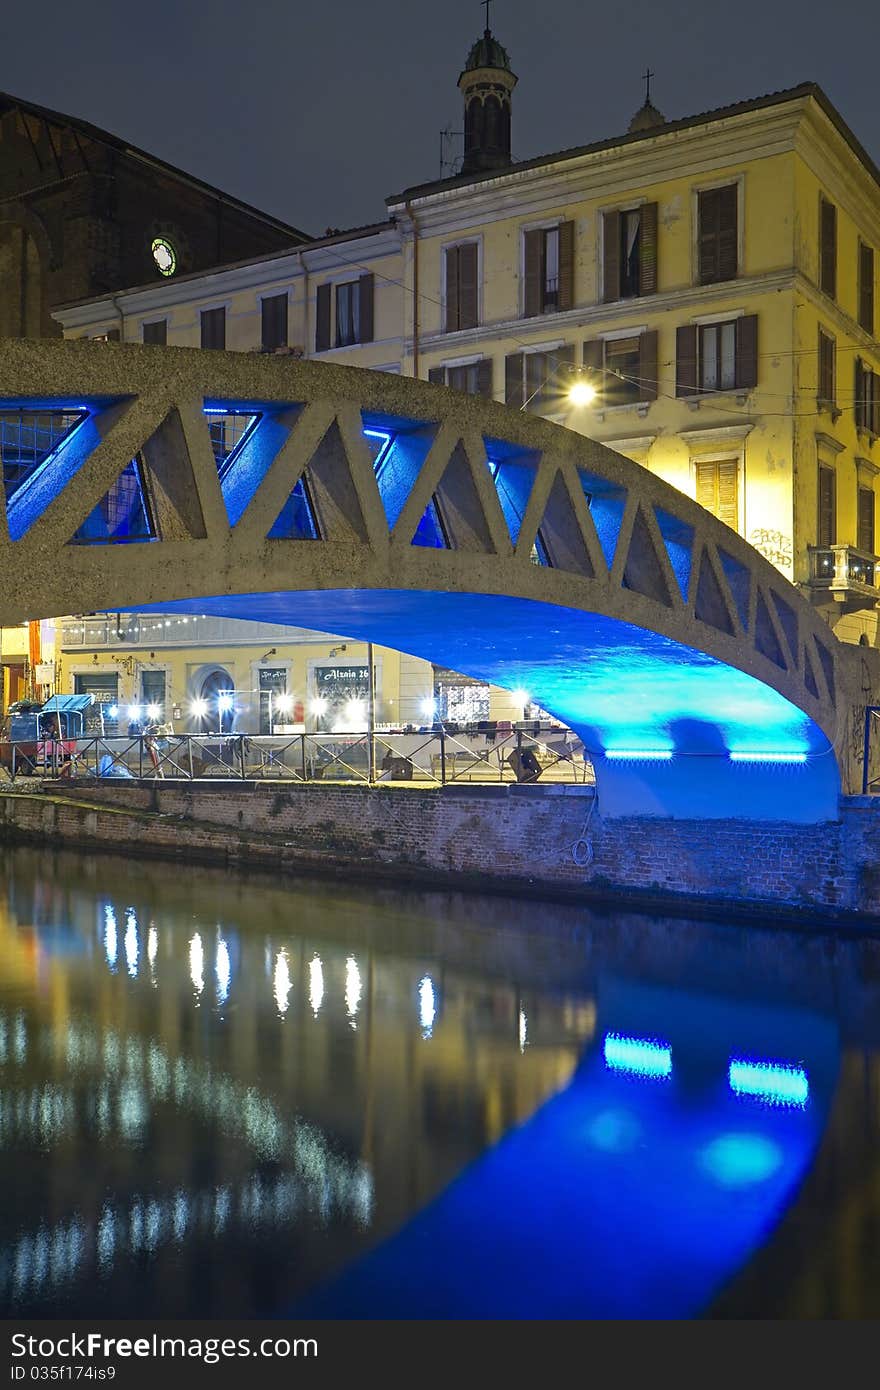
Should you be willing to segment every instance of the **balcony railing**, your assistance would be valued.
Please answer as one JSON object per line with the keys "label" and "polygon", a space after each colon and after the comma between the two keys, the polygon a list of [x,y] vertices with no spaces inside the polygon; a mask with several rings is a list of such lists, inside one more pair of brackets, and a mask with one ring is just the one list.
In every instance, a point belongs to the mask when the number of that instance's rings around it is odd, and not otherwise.
{"label": "balcony railing", "polygon": [[839,601],[863,597],[870,600],[869,607],[880,600],[880,558],[846,544],[808,547],[810,570],[809,587],[816,592],[828,592]]}

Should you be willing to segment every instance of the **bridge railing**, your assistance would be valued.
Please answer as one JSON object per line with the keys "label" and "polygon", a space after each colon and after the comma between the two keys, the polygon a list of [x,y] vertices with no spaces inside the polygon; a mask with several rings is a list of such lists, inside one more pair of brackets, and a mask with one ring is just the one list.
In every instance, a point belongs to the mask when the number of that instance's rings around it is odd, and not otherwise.
{"label": "bridge railing", "polygon": [[454,732],[441,728],[431,730],[269,735],[233,734],[188,734],[127,736],[93,736],[62,742],[0,743],[0,766],[11,779],[35,777],[92,780],[264,781],[416,784],[423,787],[467,783],[593,783],[593,769],[578,738],[565,728],[535,734],[518,728],[494,737]]}

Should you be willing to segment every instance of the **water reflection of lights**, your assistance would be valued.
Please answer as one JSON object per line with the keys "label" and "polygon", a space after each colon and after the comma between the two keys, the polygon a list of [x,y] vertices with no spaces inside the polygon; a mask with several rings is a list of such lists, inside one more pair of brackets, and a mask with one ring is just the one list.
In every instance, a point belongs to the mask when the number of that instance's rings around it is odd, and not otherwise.
{"label": "water reflection of lights", "polygon": [[728,1077],[731,1090],[738,1094],[750,1096],[772,1105],[805,1107],[809,1096],[809,1084],[806,1072],[800,1067],[778,1062],[750,1061],[733,1058],[729,1066]]}
{"label": "water reflection of lights", "polygon": [[107,960],[111,970],[115,970],[118,950],[118,937],[116,919],[113,907],[108,904],[104,910],[104,947]]}
{"label": "water reflection of lights", "polygon": [[419,983],[419,1017],[424,1037],[431,1037],[434,1022],[436,1015],[436,1000],[434,986],[430,977],[425,975]]}
{"label": "water reflection of lights", "polygon": [[627,1072],[641,1077],[662,1078],[670,1076],[672,1071],[671,1047],[655,1040],[624,1036],[610,1031],[604,1037],[603,1052],[606,1065],[613,1070]]}
{"label": "water reflection of lights", "polygon": [[282,1016],[287,1012],[289,997],[292,986],[288,963],[285,951],[280,950],[275,961],[274,976],[274,996],[279,1012]]}
{"label": "water reflection of lights", "polygon": [[322,1004],[324,992],[323,965],[320,958],[315,954],[309,965],[309,1000],[314,1016],[317,1016]]}
{"label": "water reflection of lights", "polygon": [[158,933],[155,926],[151,925],[148,932],[147,947],[147,956],[151,974],[151,979],[154,975],[155,965],[158,949]]}
{"label": "water reflection of lights", "polygon": [[204,988],[204,952],[200,934],[196,932],[191,939],[189,949],[190,976],[196,992],[200,995]]}
{"label": "water reflection of lights", "polygon": [[124,948],[129,976],[136,977],[138,972],[139,945],[136,916],[133,909],[129,909],[126,915],[126,930],[124,940]]}
{"label": "water reflection of lights", "polygon": [[591,1122],[587,1131],[589,1138],[597,1148],[610,1153],[624,1153],[634,1149],[642,1132],[641,1124],[631,1112],[621,1109],[609,1109],[599,1112]]}
{"label": "water reflection of lights", "polygon": [[720,1186],[731,1188],[743,1188],[767,1181],[778,1169],[782,1161],[782,1152],[776,1143],[759,1134],[730,1132],[717,1137],[703,1149],[700,1156],[701,1164]]}
{"label": "water reflection of lights", "polygon": [[[20,1237],[0,1250],[0,1287],[9,1303],[42,1293],[47,1287],[64,1285],[74,1279],[92,1248],[100,1274],[107,1276],[117,1261],[146,1253],[152,1256],[162,1245],[182,1242],[187,1235],[220,1237],[233,1224],[252,1233],[255,1228],[291,1225],[302,1211],[305,1185],[289,1174],[269,1181],[252,1174],[237,1183],[194,1192],[178,1189],[170,1195],[146,1197],[136,1194],[125,1205],[105,1202],[94,1226],[77,1212],[71,1219]],[[353,1210],[370,1211],[373,1193],[360,1185]]]}
{"label": "water reflection of lights", "polygon": [[518,1028],[518,1035],[520,1052],[524,1051],[527,1044],[527,1032],[528,1020],[524,1010],[520,1009],[519,1013]]}
{"label": "water reflection of lights", "polygon": [[215,972],[217,987],[217,995],[218,1003],[222,1005],[227,1000],[231,979],[231,962],[227,944],[223,936],[218,936],[215,958]]}
{"label": "water reflection of lights", "polygon": [[345,999],[346,1007],[352,1028],[357,1028],[356,1020],[362,989],[360,972],[354,957],[348,956],[346,963],[345,986]]}

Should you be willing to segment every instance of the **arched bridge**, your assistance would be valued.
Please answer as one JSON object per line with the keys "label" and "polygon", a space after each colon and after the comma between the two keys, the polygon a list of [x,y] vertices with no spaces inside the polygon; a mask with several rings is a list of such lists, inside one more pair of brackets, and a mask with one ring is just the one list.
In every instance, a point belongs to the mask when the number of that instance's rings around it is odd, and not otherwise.
{"label": "arched bridge", "polygon": [[129,346],[6,342],[0,351],[0,422],[5,484],[0,504],[0,622],[122,608],[208,613],[312,627],[381,642],[508,688],[519,688],[578,731],[595,762],[602,812],[820,820],[835,815],[849,656],[799,592],[736,534],[650,472],[585,437],[496,404],[395,375],[254,355]]}

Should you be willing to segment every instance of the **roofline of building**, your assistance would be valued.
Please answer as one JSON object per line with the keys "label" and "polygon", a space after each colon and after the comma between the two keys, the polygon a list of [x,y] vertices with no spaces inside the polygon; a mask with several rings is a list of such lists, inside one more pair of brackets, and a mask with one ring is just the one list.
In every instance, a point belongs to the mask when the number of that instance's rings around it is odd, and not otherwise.
{"label": "roofline of building", "polygon": [[512,163],[506,167],[469,175],[459,175],[410,187],[386,199],[386,206],[393,207],[434,194],[485,183],[505,177],[603,152],[633,145],[728,118],[806,98],[812,97],[824,112],[874,181],[880,186],[880,170],[822,89],[816,83],[806,82],[794,87],[665,123],[660,126]]}
{"label": "roofline of building", "polygon": [[264,265],[287,257],[320,250],[326,247],[362,239],[391,230],[395,224],[392,218],[382,222],[342,231],[327,237],[311,239],[306,242],[238,261],[223,263],[204,270],[191,272],[148,282],[109,293],[105,292],[84,299],[80,298],[53,305],[52,314],[65,312],[78,307],[119,300],[179,284],[208,279],[253,266]]}
{"label": "roofline of building", "polygon": [[80,118],[59,112],[4,91],[0,95],[0,103],[9,102],[12,106],[43,120],[49,120],[71,126],[88,137],[117,151],[149,164],[164,172],[237,209],[279,231],[309,244],[312,239],[309,234],[269,214],[150,153]]}

